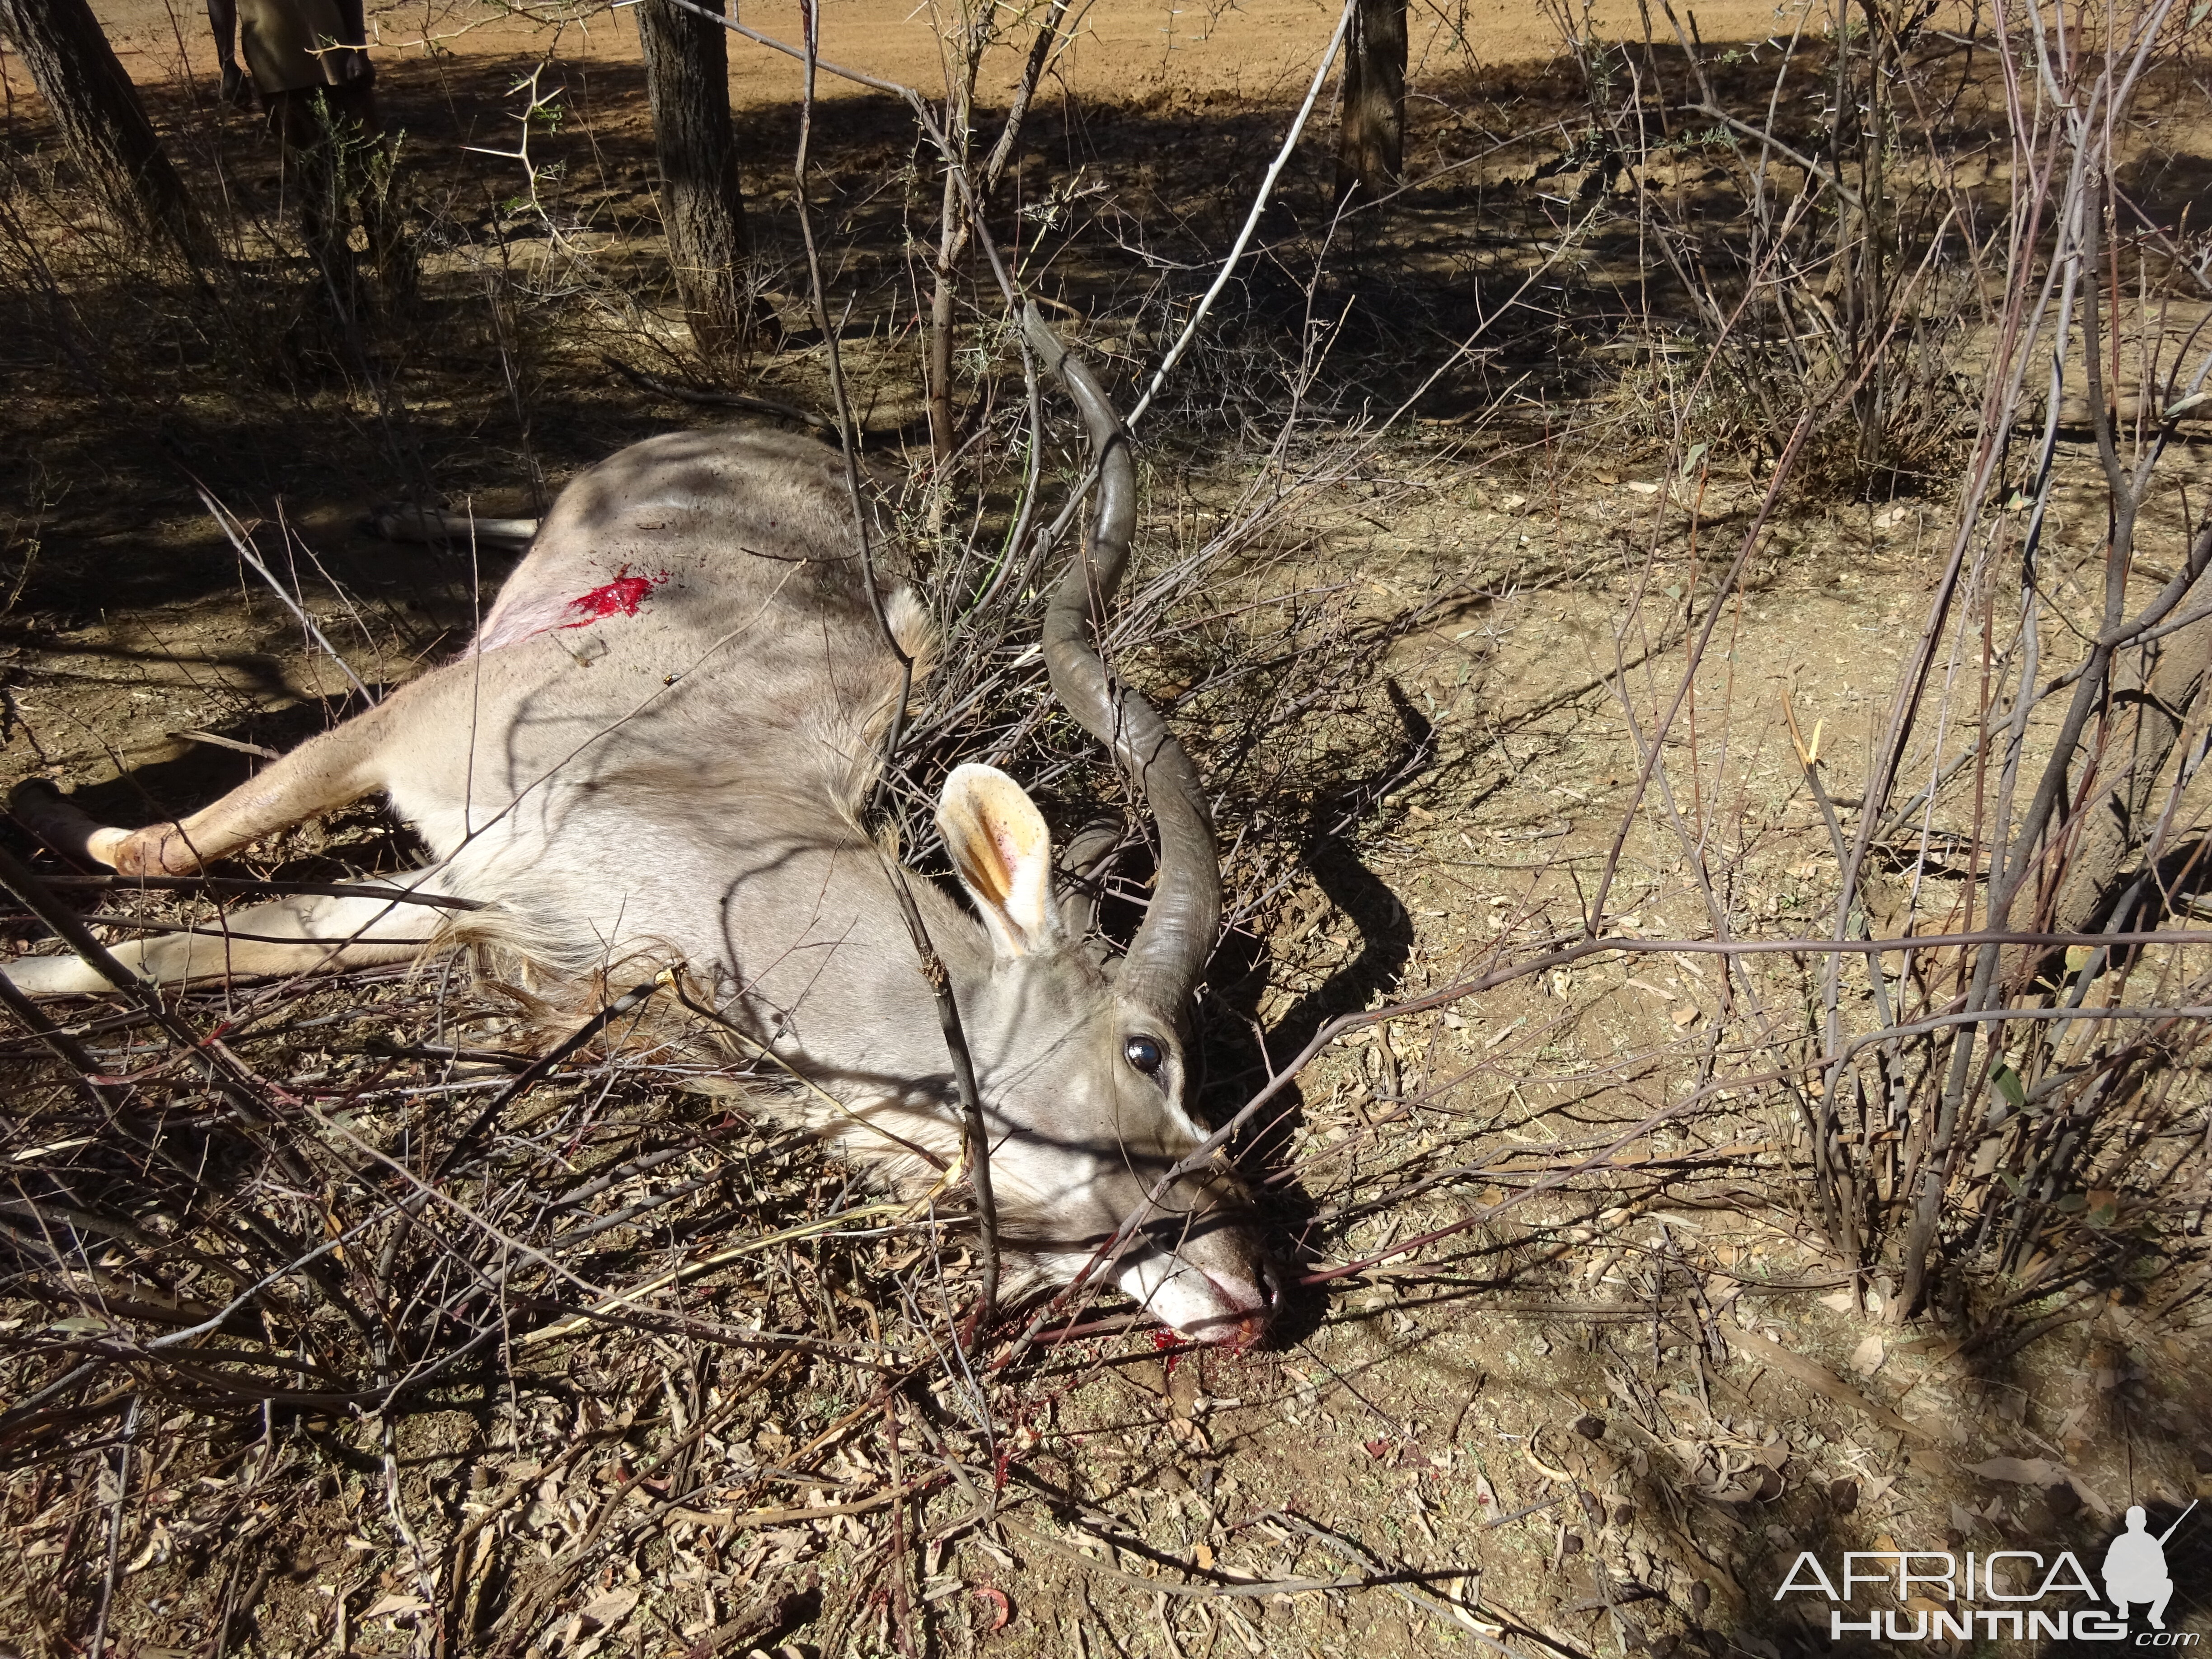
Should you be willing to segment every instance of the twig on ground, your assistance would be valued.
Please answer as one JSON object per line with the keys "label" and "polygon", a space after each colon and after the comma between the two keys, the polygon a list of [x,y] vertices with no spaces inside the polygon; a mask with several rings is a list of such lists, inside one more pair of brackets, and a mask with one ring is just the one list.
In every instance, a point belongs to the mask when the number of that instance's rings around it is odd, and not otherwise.
{"label": "twig on ground", "polygon": [[119,1570],[125,1518],[129,1508],[131,1455],[141,1412],[141,1400],[134,1394],[127,1413],[113,1471],[114,1493],[110,1504],[110,1521],[99,1602],[88,1650],[91,1659],[104,1659],[112,1607]]}

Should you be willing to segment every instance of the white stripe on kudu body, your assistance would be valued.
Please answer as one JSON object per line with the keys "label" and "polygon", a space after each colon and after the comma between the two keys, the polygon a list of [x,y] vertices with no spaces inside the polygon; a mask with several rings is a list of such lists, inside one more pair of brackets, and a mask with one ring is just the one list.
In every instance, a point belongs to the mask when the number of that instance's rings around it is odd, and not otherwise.
{"label": "white stripe on kudu body", "polygon": [[[380,791],[432,849],[429,866],[392,883],[484,905],[460,913],[362,898],[285,898],[231,914],[228,938],[178,934],[116,949],[125,963],[162,981],[406,960],[428,948],[486,942],[520,956],[549,995],[584,1004],[601,981],[677,961],[738,1022],[858,1116],[791,1098],[791,1109],[899,1185],[923,1179],[921,1164],[860,1119],[949,1158],[960,1135],[945,1043],[880,855],[857,821],[899,673],[864,589],[842,460],[814,441],[780,434],[708,431],[639,443],[583,473],[563,491],[467,650],[181,822],[131,831],[100,827],[41,785],[17,791],[15,815],[49,842],[131,873],[191,873],[270,832]],[[1102,462],[1097,534],[1048,610],[1045,644],[1057,694],[1139,776],[1161,832],[1158,897],[1127,959],[1102,969],[1060,915],[1046,824],[1014,781],[988,767],[961,766],[946,782],[939,817],[975,914],[927,880],[910,883],[959,1000],[991,1131],[1003,1238],[1035,1279],[1071,1279],[1200,1136],[1185,1111],[1187,1006],[1219,913],[1211,831],[1188,759],[1147,705],[1108,687],[1090,638],[1095,608],[1117,583],[1134,508],[1126,440],[1095,384],[1037,328],[1031,337],[1079,401]],[[1209,1171],[1176,1183],[1116,1270],[1123,1287],[1181,1332],[1222,1340],[1256,1336],[1273,1300],[1270,1273],[1233,1177]],[[6,964],[7,976],[33,996],[82,994],[107,988],[76,957],[33,956]],[[901,587],[886,602],[902,647],[925,653],[924,611]]]}

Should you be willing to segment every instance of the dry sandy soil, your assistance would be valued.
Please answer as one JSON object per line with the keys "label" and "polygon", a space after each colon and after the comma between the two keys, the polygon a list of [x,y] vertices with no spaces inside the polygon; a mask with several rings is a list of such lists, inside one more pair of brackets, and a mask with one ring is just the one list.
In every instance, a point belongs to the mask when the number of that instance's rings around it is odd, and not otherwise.
{"label": "dry sandy soil", "polygon": [[[1272,102],[1300,95],[1336,22],[1336,9],[1305,0],[1249,0],[1249,3],[1179,7],[1138,0],[1091,0],[1062,75],[1076,96],[1135,100],[1164,92]],[[368,9],[381,57],[400,61],[422,55],[427,42],[458,53],[505,58],[553,50],[574,61],[635,62],[637,45],[630,20],[590,5],[495,8],[452,0],[372,0]],[[931,7],[897,0],[854,0],[824,9],[820,52],[825,58],[928,91],[942,91],[944,76]],[[1408,52],[1415,76],[1461,49],[1489,64],[1547,62],[1558,53],[1557,30],[1522,0],[1478,0],[1461,12],[1416,8]],[[183,41],[198,73],[210,73],[212,58],[198,8],[188,0],[95,0],[94,9],[137,82],[176,75]],[[1714,44],[1786,38],[1815,7],[1723,0],[1694,9],[1701,38]],[[740,45],[732,47],[732,98],[738,104],[785,102],[798,96],[801,72],[788,58]],[[742,21],[792,44],[799,40],[797,4],[781,0],[744,8]],[[1642,24],[1636,4],[1607,0],[1588,14],[1598,39],[1641,39]],[[1022,46],[1016,43],[993,54],[979,87],[988,101],[1003,101],[1018,73]],[[566,16],[575,21],[554,29],[535,19]],[[830,82],[824,95],[851,95],[851,88]]]}
{"label": "dry sandy soil", "polygon": [[[0,1648],[40,1659],[84,1652],[106,1562],[118,1561],[108,1650],[198,1659],[428,1653],[441,1620],[452,1646],[545,1659],[900,1650],[1087,1656],[1720,1655],[1832,1651],[1825,1599],[1776,1595],[1802,1550],[2077,1551],[2092,1571],[2130,1502],[2170,1522],[2212,1479],[2212,1392],[2193,1318],[2153,1285],[2114,1285],[2027,1347],[1968,1344],[1972,1317],[1899,1322],[1884,1273],[1854,1293],[1802,1197],[1798,1133],[1778,1100],[1752,1089],[1615,1146],[1624,1130],[1692,1087],[1735,1022],[1708,957],[1609,957],[1355,1033],[1310,1068],[1258,1167],[1313,1282],[1275,1340],[1247,1352],[1163,1351],[1146,1332],[1090,1336],[991,1389],[988,1443],[940,1382],[929,1425],[889,1432],[836,1368],[611,1335],[548,1345],[392,1418],[149,1407],[148,1446],[119,1504],[104,1441],[10,1447],[0,1526],[20,1565],[0,1577]],[[365,679],[393,682],[458,641],[497,570],[357,536],[362,507],[409,489],[522,513],[581,465],[644,433],[714,417],[608,377],[601,349],[658,371],[679,359],[657,291],[633,33],[618,15],[544,28],[454,6],[375,8],[386,103],[411,135],[434,222],[513,228],[516,259],[646,296],[637,314],[562,290],[546,315],[614,317],[576,343],[535,337],[459,236],[428,260],[440,344],[360,376],[268,369],[259,402],[215,386],[242,337],[210,336],[126,383],[71,380],[38,343],[12,360],[0,784],[51,776],[125,823],[179,811],[249,775],[252,759],[182,732],[282,747],[326,723],[343,682],[213,532],[178,467],[200,467],[291,562],[285,579]],[[1300,488],[1219,576],[1238,601],[1301,592],[1325,628],[1381,641],[1314,747],[1316,830],[1249,919],[1222,990],[1278,1064],[1332,1016],[1419,997],[1577,923],[1639,769],[1624,714],[1647,731],[1683,670],[1681,621],[1759,512],[1761,459],[1746,452],[1680,477],[1633,382],[1550,380],[1539,351],[1443,388],[1380,436],[1358,436],[1358,396],[1299,444]],[[1763,543],[1668,751],[1683,813],[1729,850],[1732,908],[1778,937],[1827,927],[1838,870],[1787,731],[1825,729],[1831,792],[1847,797],[1948,550],[1942,490],[1888,500],[1808,495]],[[1334,20],[1322,6],[1262,0],[1212,14],[1099,0],[1066,68],[1052,143],[1079,131],[1117,181],[1209,164],[1248,180],[1272,148]],[[1413,50],[1445,109],[1417,137],[1437,153],[1496,108],[1554,96],[1556,40],[1528,6],[1481,0],[1457,25],[1425,11]],[[1143,540],[1154,558],[1232,534],[1261,470],[1250,443],[1200,423],[1154,450]],[[892,1250],[853,1246],[817,1299],[733,1272],[690,1310],[899,1342]],[[1609,910],[1624,940],[1705,934],[1705,902],[1665,815],[1651,803],[1632,817]],[[97,7],[170,133],[205,132],[204,90],[174,80],[180,33],[209,70],[191,7],[104,0]],[[844,235],[882,230],[911,147],[878,100],[827,117]],[[853,0],[826,16],[824,54],[927,88],[938,63],[926,10]],[[521,210],[511,145],[514,82],[548,52],[568,94],[544,229]],[[787,63],[734,46],[732,97],[763,154],[787,155],[797,81]],[[890,326],[853,348],[865,413],[891,431],[912,416],[911,349]],[[362,815],[253,860],[261,871],[396,857],[386,827]],[[2170,562],[2212,483],[2212,446],[2171,457],[2149,538]],[[2212,1629],[2212,1528],[2198,1515],[2171,1546],[2177,1630]],[[1469,204],[1439,193],[1408,208],[1407,263],[1456,258]],[[275,164],[236,117],[207,143],[243,193],[270,200]],[[1705,42],[1760,42],[1794,26],[1787,8],[1699,7]],[[1389,1253],[1610,1148],[1617,1154],[1497,1221]],[[816,398],[821,378],[803,343],[757,362],[754,390]],[[2055,530],[2054,581],[2080,581],[2098,526],[2087,495]],[[1777,1009],[1815,995],[1814,966],[1777,956],[1753,970]],[[1123,380],[1158,348],[1157,319],[1096,341]],[[11,66],[9,142],[36,151],[42,116]],[[708,1120],[698,1094],[639,1097],[638,1123]],[[808,1156],[761,1127],[730,1161]],[[1003,1524],[966,1528],[975,1480],[994,1485]],[[1641,39],[1634,4],[1595,9],[1596,33]],[[755,185],[768,223],[787,228],[788,192]],[[1104,258],[1070,293],[1122,294]],[[769,4],[745,20],[788,37],[793,9]],[[1377,356],[1440,348],[1378,332]],[[56,1316],[16,1302],[9,1331]]]}

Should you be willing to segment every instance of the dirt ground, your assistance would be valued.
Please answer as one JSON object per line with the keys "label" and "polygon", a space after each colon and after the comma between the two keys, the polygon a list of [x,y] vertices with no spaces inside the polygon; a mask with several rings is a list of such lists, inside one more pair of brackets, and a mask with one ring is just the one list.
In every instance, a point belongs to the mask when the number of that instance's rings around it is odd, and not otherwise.
{"label": "dirt ground", "polygon": [[[1146,1656],[1826,1653],[1825,1597],[1780,1593],[1806,1553],[2074,1551],[2090,1574],[2130,1504],[2156,1531],[2212,1495],[2212,1371],[2179,1249],[2014,1348],[1971,1314],[1901,1321],[1884,1273],[1856,1287],[1820,1235],[1790,1115],[1757,1089],[1622,1138],[1709,1076],[1740,1028],[1716,957],[1612,956],[1372,1027],[1334,1044],[1297,1082],[1255,1170],[1307,1279],[1275,1337],[1247,1352],[1184,1350],[1137,1329],[1071,1342],[988,1389],[988,1427],[961,1421],[959,1392],[939,1382],[930,1425],[891,1417],[830,1364],[686,1352],[663,1394],[639,1382],[642,1342],[602,1334],[535,1348],[389,1419],[149,1405],[146,1452],[117,1502],[107,1441],[5,1476],[0,1649],[26,1659],[88,1650],[83,1608],[118,1561],[107,1650],[149,1658],[429,1654],[425,1559],[469,1608],[457,1650],[522,1659],[900,1651]],[[1332,1018],[1407,1001],[1572,933],[1594,879],[1617,852],[1614,939],[1709,937],[1706,898],[1668,811],[1727,848],[1733,911],[1774,938],[1827,927],[1838,879],[1790,730],[1826,749],[1832,791],[1849,795],[1950,550],[1941,491],[1786,501],[1705,662],[1668,763],[1705,793],[1644,805],[1615,848],[1639,753],[1686,661],[1684,608],[1707,593],[1760,509],[1770,457],[1719,453],[1686,476],[1667,466],[1638,383],[1540,342],[1442,386],[1376,436],[1361,402],[1406,389],[1386,359],[1448,339],[1443,307],[1361,342],[1373,359],[1301,456],[1325,485],[1267,520],[1268,553],[1224,566],[1389,641],[1325,749],[1328,785],[1287,883],[1243,922],[1217,970],[1222,1005],[1248,1016],[1272,1069]],[[235,508],[356,673],[389,684],[463,639],[501,573],[360,532],[369,503],[404,494],[529,514],[580,466],[647,433],[722,417],[656,396],[605,368],[604,353],[657,374],[678,360],[659,291],[648,129],[629,19],[581,13],[558,30],[453,3],[374,6],[386,104],[419,159],[432,223],[462,227],[425,259],[442,329],[371,376],[297,374],[280,362],[258,401],[208,389],[257,346],[212,330],[119,384],[15,345],[5,364],[9,607],[0,616],[0,786],[38,775],[64,783],[107,822],[204,803],[343,705],[338,670],[212,526],[191,481]],[[1279,140],[1334,14],[1294,0],[1185,10],[1097,0],[1064,76],[1050,139],[1091,158],[1040,179],[1028,200],[1218,161],[1228,203]],[[1542,106],[1563,71],[1534,9],[1421,12],[1415,64],[1440,66],[1416,149],[1450,161],[1499,107]],[[1231,535],[1256,474],[1234,416],[1183,405],[1188,423],[1152,451],[1141,542],[1158,557]],[[859,244],[906,212],[908,143],[883,104],[830,88],[837,231]],[[204,131],[210,73],[193,9],[137,0],[97,7],[167,132]],[[927,9],[867,0],[828,9],[823,52],[926,88],[938,73]],[[2190,439],[2168,462],[2134,580],[2148,594],[2212,491],[2212,442]],[[740,126],[762,154],[787,156],[797,78],[787,63],[732,46]],[[517,85],[543,59],[566,90],[535,218],[512,149]],[[872,429],[909,432],[915,403],[896,318],[851,349]],[[384,867],[398,849],[365,814],[263,852],[252,867]],[[891,1251],[857,1247],[814,1311],[857,1341],[892,1285]],[[2177,1589],[2166,1623],[2212,1630],[2212,1523],[2192,1517],[2166,1559]],[[1422,197],[1397,252],[1443,269],[1472,235],[1470,197]],[[224,178],[275,220],[278,180],[244,117],[204,142]],[[483,277],[490,234],[576,318],[557,341]],[[1697,10],[1704,41],[1760,43],[1796,26],[1790,7],[1729,3]],[[1093,343],[1125,399],[1161,326],[1149,313]],[[753,363],[749,389],[819,394],[804,341]],[[1817,963],[1756,958],[1755,983],[1778,1009],[1816,998]],[[2093,580],[2094,510],[2053,530],[2056,583]],[[9,64],[7,142],[19,156],[46,137],[42,112]],[[1138,290],[1105,257],[1069,276],[1070,310]],[[783,1291],[703,1291],[701,1308],[791,1319]],[[1951,1603],[1930,1588],[1872,1603],[1907,1622]],[[1638,6],[1588,14],[1599,38],[1642,38]],[[751,185],[787,261],[787,188]],[[637,1109],[706,1122],[708,1105],[668,1090]],[[746,7],[753,26],[790,38],[795,7]],[[795,1157],[769,1127],[729,1157]],[[88,338],[129,295],[80,300]],[[1468,1225],[1475,1207],[1535,1189],[1495,1222]],[[2086,436],[2062,447],[2088,501]],[[984,1474],[998,1519],[967,1526]],[[1875,988],[1853,969],[1846,997],[1863,1009]]]}
{"label": "dirt ground", "polygon": [[[1062,76],[1073,96],[1135,100],[1166,94],[1273,103],[1301,95],[1336,21],[1337,10],[1312,0],[1249,0],[1249,3],[1179,7],[1146,0],[1091,0]],[[368,8],[380,62],[417,59],[431,46],[466,57],[525,58],[550,50],[576,62],[635,63],[637,47],[631,20],[594,6],[493,7],[463,0],[373,0]],[[896,0],[855,0],[823,11],[822,57],[939,94],[945,77],[931,7]],[[1413,75],[1462,49],[1491,64],[1547,62],[1557,53],[1556,30],[1518,0],[1481,0],[1462,9],[1415,9],[1408,52]],[[188,0],[96,0],[94,9],[137,82],[169,78],[187,53],[197,73],[210,74],[212,57],[198,8]],[[1810,1],[1723,0],[1696,9],[1701,38],[1717,43],[1785,38],[1802,23],[1819,28]],[[732,103],[785,104],[797,97],[802,75],[793,61],[763,49],[732,51]],[[1633,0],[1606,0],[1587,14],[1597,39],[1640,39],[1643,22]],[[799,6],[781,1],[744,9],[741,21],[786,42],[799,42]],[[1019,72],[1018,42],[993,53],[978,88],[992,103],[1004,100]],[[829,81],[823,89],[827,97],[857,95],[850,86]],[[573,17],[565,27],[548,28],[539,18]]]}

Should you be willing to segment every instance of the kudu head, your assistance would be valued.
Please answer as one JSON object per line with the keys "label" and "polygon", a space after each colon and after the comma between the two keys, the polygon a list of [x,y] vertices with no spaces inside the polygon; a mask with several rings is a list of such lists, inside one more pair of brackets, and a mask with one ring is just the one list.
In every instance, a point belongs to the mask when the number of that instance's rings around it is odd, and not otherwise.
{"label": "kudu head", "polygon": [[1006,1241],[1062,1280],[1097,1268],[1109,1245],[1114,1280],[1164,1322],[1196,1340],[1245,1341],[1259,1335],[1272,1312],[1278,1287],[1240,1182],[1216,1160],[1168,1179],[1204,1138],[1186,1109],[1193,1083],[1188,1005],[1213,945],[1222,902],[1211,818],[1194,764],[1155,709],[1127,686],[1111,684],[1092,635],[1125,568],[1136,512],[1128,434],[1087,368],[1068,356],[1031,309],[1024,325],[1033,349],[1079,404],[1097,467],[1097,503],[1088,544],[1048,601],[1042,647],[1056,697],[1135,780],[1158,829],[1158,864],[1153,896],[1131,948],[1119,963],[1101,963],[1084,939],[1083,918],[1062,905],[1048,833],[1036,807],[1012,780],[987,766],[962,766],[948,779],[938,817],[957,872],[984,920],[992,952],[980,982],[959,988],[993,1137],[992,1170]]}

